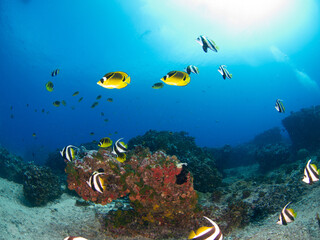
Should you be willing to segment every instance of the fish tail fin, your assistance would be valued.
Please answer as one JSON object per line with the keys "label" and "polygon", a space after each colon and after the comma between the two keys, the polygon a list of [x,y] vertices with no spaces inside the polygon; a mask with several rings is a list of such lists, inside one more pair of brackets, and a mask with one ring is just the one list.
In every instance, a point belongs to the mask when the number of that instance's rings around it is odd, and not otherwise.
{"label": "fish tail fin", "polygon": [[188,238],[189,239],[193,239],[196,235],[194,231],[192,230],[189,235]]}
{"label": "fish tail fin", "polygon": [[294,216],[292,217],[296,218],[297,214],[294,210],[290,208],[291,209],[286,209]]}
{"label": "fish tail fin", "polygon": [[234,74],[229,74],[232,79],[233,75]]}
{"label": "fish tail fin", "polygon": [[315,169],[313,170],[318,171],[317,166],[314,164],[309,164]]}

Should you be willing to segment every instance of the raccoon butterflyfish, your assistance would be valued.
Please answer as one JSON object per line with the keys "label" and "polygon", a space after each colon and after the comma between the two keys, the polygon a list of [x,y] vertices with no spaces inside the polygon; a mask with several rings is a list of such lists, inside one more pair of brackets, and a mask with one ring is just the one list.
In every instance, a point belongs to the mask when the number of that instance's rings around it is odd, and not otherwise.
{"label": "raccoon butterflyfish", "polygon": [[78,101],[79,102],[81,102],[83,99],[83,97],[80,97]]}
{"label": "raccoon butterflyfish", "polygon": [[113,99],[112,98],[108,98],[107,101],[109,102],[113,102]]}
{"label": "raccoon butterflyfish", "polygon": [[75,149],[76,149],[78,148],[72,145],[69,145],[65,147],[60,151],[61,156],[66,160],[70,162],[72,162],[75,158]]}
{"label": "raccoon butterflyfish", "polygon": [[45,109],[42,109],[41,112],[44,113],[45,113]]}
{"label": "raccoon butterflyfish", "polygon": [[200,227],[196,232],[192,231],[190,233],[188,239],[197,240],[195,239],[212,240],[222,240],[223,238],[222,232],[221,231],[218,225],[213,221],[207,217],[203,216],[213,225],[210,227]]}
{"label": "raccoon butterflyfish", "polygon": [[53,105],[57,107],[61,106],[60,105],[60,101],[56,101],[52,103],[54,104]]}
{"label": "raccoon butterflyfish", "polygon": [[110,120],[106,118],[105,120],[104,118],[104,122],[108,122]]}
{"label": "raccoon butterflyfish", "polygon": [[94,132],[90,132],[90,135],[94,135]]}
{"label": "raccoon butterflyfish", "polygon": [[197,67],[193,65],[188,65],[190,66],[186,66],[188,67],[183,70],[188,73],[190,75],[191,72],[197,74],[199,73],[198,67]]}
{"label": "raccoon butterflyfish", "polygon": [[103,192],[105,189],[104,180],[99,176],[105,174],[103,171],[103,169],[99,169],[98,171],[93,172],[88,181],[87,182],[87,183],[91,189],[92,188],[95,192],[96,191],[100,193],[104,193]]}
{"label": "raccoon butterflyfish", "polygon": [[276,110],[280,113],[285,113],[285,108],[282,101],[283,100],[277,99],[275,105]]}
{"label": "raccoon butterflyfish", "polygon": [[91,108],[95,108],[99,103],[98,102],[94,102],[91,106]]}
{"label": "raccoon butterflyfish", "polygon": [[52,82],[50,81],[48,82],[47,82],[45,86],[46,86],[46,90],[50,92],[52,92],[54,88],[54,86]]}
{"label": "raccoon butterflyfish", "polygon": [[104,137],[106,138],[102,138],[98,144],[98,146],[104,148],[109,147],[111,146],[113,142],[112,141],[109,137]]}
{"label": "raccoon butterflyfish", "polygon": [[152,85],[152,88],[155,89],[159,89],[163,88],[164,84],[161,82],[157,83],[156,83]]}
{"label": "raccoon butterflyfish", "polygon": [[66,106],[66,102],[67,101],[63,100],[61,102],[62,105]]}
{"label": "raccoon butterflyfish", "polygon": [[291,209],[287,209],[287,206],[292,202],[289,202],[289,203],[285,205],[285,206],[282,210],[279,216],[279,218],[277,222],[277,224],[283,225],[287,225],[287,223],[293,222],[295,217],[298,215],[293,211],[295,210]]}
{"label": "raccoon butterflyfish", "polygon": [[53,71],[52,70],[51,76],[54,77],[58,75],[60,71],[61,70],[57,69]]}
{"label": "raccoon butterflyfish", "polygon": [[33,133],[32,136],[35,137],[36,137],[36,133]]}
{"label": "raccoon butterflyfish", "polygon": [[77,96],[79,93],[79,91],[77,91],[73,93],[72,96]]}
{"label": "raccoon butterflyfish", "polygon": [[130,78],[127,73],[122,72],[118,71],[116,72],[112,72],[108,73],[97,82],[97,84],[105,88],[110,89],[115,89],[113,88],[120,89],[126,87],[129,83],[130,85]]}
{"label": "raccoon butterflyfish", "polygon": [[178,71],[172,71],[167,74],[167,75],[160,79],[163,81],[163,82],[169,85],[182,86],[186,86],[190,81],[190,77],[186,72]]}
{"label": "raccoon butterflyfish", "polygon": [[120,162],[122,163],[126,161],[126,154],[124,153],[119,153],[119,155],[117,155],[116,159]]}
{"label": "raccoon butterflyfish", "polygon": [[98,100],[102,98],[101,97],[103,96],[99,95],[95,98]]}
{"label": "raccoon butterflyfish", "polygon": [[230,79],[232,78],[232,74],[230,74],[226,68],[226,66],[224,65],[220,65],[218,70],[221,75],[222,75],[223,79],[227,79],[226,78]]}
{"label": "raccoon butterflyfish", "polygon": [[202,47],[206,53],[208,48],[215,52],[218,52],[219,48],[218,47],[215,43],[215,42],[207,38],[206,36],[200,35],[196,40]]}
{"label": "raccoon butterflyfish", "polygon": [[307,163],[305,168],[304,171],[304,176],[302,180],[304,182],[310,185],[317,181],[319,181],[320,169],[317,169],[317,166],[314,164],[310,164],[311,160],[311,158]]}

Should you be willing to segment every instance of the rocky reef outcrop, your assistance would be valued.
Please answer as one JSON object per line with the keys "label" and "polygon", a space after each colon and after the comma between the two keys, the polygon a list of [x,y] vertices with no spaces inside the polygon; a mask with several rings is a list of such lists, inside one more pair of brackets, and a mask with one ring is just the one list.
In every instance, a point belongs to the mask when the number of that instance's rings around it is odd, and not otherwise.
{"label": "rocky reef outcrop", "polygon": [[285,163],[288,163],[290,160],[290,155],[291,155],[289,146],[285,144],[269,144],[256,150],[256,159],[259,164],[259,168],[261,172],[266,172],[276,168]]}
{"label": "rocky reef outcrop", "polygon": [[198,147],[195,143],[195,139],[187,134],[186,132],[180,132],[158,131],[150,130],[142,136],[138,136],[130,140],[128,144],[130,149],[138,145],[148,147],[151,151],[164,150],[167,154],[176,156],[180,161],[188,164],[188,170],[193,174],[194,180],[194,186],[197,191],[204,192],[211,192],[217,187],[221,185],[222,179],[222,175],[218,169],[217,169],[215,160],[211,154],[206,149]]}
{"label": "rocky reef outcrop", "polygon": [[[146,148],[139,146],[127,153],[127,160],[123,163],[118,162],[108,149],[99,149],[99,151],[90,150],[83,159],[78,159],[67,164],[66,171],[68,175],[68,188],[77,192],[84,199],[103,205],[122,197],[128,196],[133,210],[127,211],[116,212],[107,216],[106,224],[109,231],[115,235],[137,235],[152,236],[156,239],[169,235],[178,237],[179,236],[186,235],[188,230],[186,226],[191,226],[200,212],[197,206],[197,195],[193,187],[193,179],[190,173],[184,169],[183,164],[174,156],[167,155],[162,151],[156,151],[152,153]],[[105,173],[100,175],[106,189],[101,193],[93,190],[87,182],[94,171],[99,169]],[[163,227],[161,231],[155,231],[159,226]]]}
{"label": "rocky reef outcrop", "polygon": [[31,164],[26,167],[26,170],[23,175],[24,179],[23,186],[23,192],[24,196],[29,203],[33,206],[41,206],[45,205],[49,202],[54,200],[60,197],[62,193],[61,184],[59,177],[52,173],[50,169],[46,167],[37,166],[33,164]]}
{"label": "rocky reef outcrop", "polygon": [[304,108],[297,112],[293,112],[287,117],[282,120],[282,122],[289,135],[292,142],[292,146],[296,151],[303,148],[308,150],[313,151],[320,148],[320,105],[319,105],[308,108]]}
{"label": "rocky reef outcrop", "polygon": [[11,153],[6,149],[0,146],[0,177],[13,181],[17,183],[23,183],[23,174],[25,170],[26,164],[21,157],[15,155]]}

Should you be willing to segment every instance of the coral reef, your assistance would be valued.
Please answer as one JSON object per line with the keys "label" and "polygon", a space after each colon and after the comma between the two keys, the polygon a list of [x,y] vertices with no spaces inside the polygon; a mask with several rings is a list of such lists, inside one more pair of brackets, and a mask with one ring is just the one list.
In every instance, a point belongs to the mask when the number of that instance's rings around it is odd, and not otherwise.
{"label": "coral reef", "polygon": [[300,150],[298,149],[304,148],[310,151],[316,150],[316,149],[320,148],[320,105],[309,108],[304,108],[297,112],[293,112],[287,117],[282,120],[282,122],[289,135],[292,142],[292,145],[295,150]]}
{"label": "coral reef", "polygon": [[[193,180],[190,173],[185,172],[186,180],[178,184],[177,179],[183,168],[179,160],[174,156],[170,156],[161,151],[157,151],[152,154],[149,150],[138,145],[133,151],[127,153],[127,161],[124,163],[120,163],[113,157],[108,149],[101,149],[98,151],[89,151],[87,155],[82,159],[76,160],[67,164],[66,171],[68,175],[68,186],[70,190],[74,189],[83,199],[92,201],[103,205],[111,202],[121,197],[128,195],[133,209],[129,211],[118,211],[106,216],[106,224],[107,228],[114,236],[123,235],[142,235],[159,239],[159,236],[180,236],[187,234],[186,226],[191,226],[193,221],[199,217],[200,211],[197,207],[197,195],[193,187]],[[92,172],[102,168],[106,174],[100,175],[103,180],[106,187],[103,193],[96,192],[86,184]],[[163,226],[161,231],[154,231],[155,227],[159,228],[159,226]],[[177,231],[180,227],[181,231]]]}
{"label": "coral reef", "polygon": [[42,206],[49,202],[54,200],[60,197],[62,193],[61,184],[59,178],[55,175],[54,175],[50,169],[46,167],[42,167],[31,164],[26,167],[26,170],[23,175],[24,179],[23,186],[23,192],[24,196],[32,206]]}
{"label": "coral reef", "polygon": [[179,160],[188,164],[188,170],[193,174],[194,180],[194,187],[197,191],[204,192],[210,192],[220,185],[222,180],[222,175],[217,169],[215,160],[212,155],[206,150],[197,146],[193,137],[187,136],[187,132],[179,132],[159,131],[150,130],[142,136],[138,136],[130,140],[128,144],[130,149],[135,146],[140,145],[147,147],[152,151],[163,150],[168,154],[177,156]]}
{"label": "coral reef", "polygon": [[259,147],[261,147],[268,144],[272,144],[281,143],[282,141],[282,137],[280,128],[276,127],[269,129],[255,136],[251,143]]}
{"label": "coral reef", "polygon": [[256,151],[256,159],[259,164],[261,173],[262,172],[266,172],[276,168],[285,163],[288,163],[290,160],[290,151],[288,146],[284,144],[268,144],[261,148]]}
{"label": "coral reef", "polygon": [[57,151],[49,153],[48,157],[45,163],[45,166],[47,166],[51,168],[54,172],[60,173],[64,173],[64,170],[66,166],[66,164],[59,151],[57,149]]}
{"label": "coral reef", "polygon": [[17,183],[23,183],[23,174],[25,170],[26,164],[23,160],[22,158],[10,153],[9,152],[8,150],[0,146],[0,177],[5,178],[11,181],[13,181]]}

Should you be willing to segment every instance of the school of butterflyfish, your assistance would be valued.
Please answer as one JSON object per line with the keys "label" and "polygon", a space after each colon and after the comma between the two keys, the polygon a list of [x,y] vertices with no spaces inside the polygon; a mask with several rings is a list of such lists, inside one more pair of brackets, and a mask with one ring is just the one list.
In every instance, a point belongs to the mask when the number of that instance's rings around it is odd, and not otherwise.
{"label": "school of butterflyfish", "polygon": [[[199,70],[197,66],[189,65],[183,71],[173,70],[169,72],[161,78],[161,82],[157,82],[152,85],[152,89],[160,89],[164,87],[164,84],[181,87],[189,84],[191,80],[190,74],[199,74]],[[131,84],[131,78],[127,73],[120,71],[106,73],[97,83],[98,85],[107,89],[122,89]],[[188,239],[209,240],[222,240],[223,236],[219,226],[210,218],[203,216],[210,222],[211,226],[203,226],[195,231],[191,231]],[[126,158],[127,146],[120,137],[115,143],[108,137],[105,137],[99,140],[98,146],[101,148],[110,148],[112,154],[116,160],[125,165]],[[103,193],[106,187],[103,175],[106,175],[103,169],[94,170],[87,181],[88,186],[94,191],[99,193]],[[319,175],[320,173],[315,164],[311,164],[311,158],[307,163],[304,171],[304,175],[302,181],[310,185],[319,180]],[[284,225],[293,222],[297,215],[294,210],[288,207],[292,202],[288,202],[282,209],[278,219],[277,224]],[[72,162],[76,160],[80,150],[79,148],[73,145],[68,145],[59,152],[66,162]],[[218,52],[219,48],[214,41],[203,35],[201,35],[195,40],[201,45],[204,52],[207,53],[209,49],[214,52]],[[227,69],[226,65],[219,65],[218,70],[223,79],[232,79],[232,76]],[[285,108],[282,99],[276,99],[275,108],[279,113],[285,113]],[[52,81],[48,81],[45,85],[47,92],[54,92],[54,85]],[[67,104],[65,100],[57,100],[53,102],[54,107],[59,107],[61,105],[66,106]],[[69,236],[63,240],[86,240],[85,238],[81,237]],[[58,68],[51,72],[51,77],[56,77],[61,72]],[[95,108],[100,102],[96,101],[92,103],[91,108]],[[80,92],[76,91],[71,96],[76,97]],[[103,96],[97,95],[96,100],[100,100]],[[80,102],[85,98],[82,96],[77,100]],[[113,102],[113,99],[109,97],[106,101]],[[89,134],[94,136],[94,131]],[[100,116],[104,116],[103,111]],[[108,118],[103,121],[108,122]],[[34,138],[37,133],[33,133]]]}

